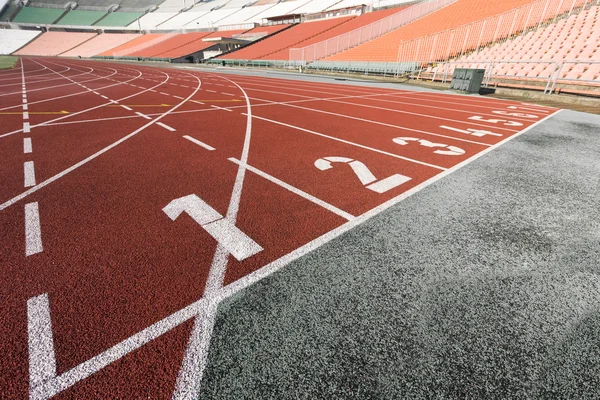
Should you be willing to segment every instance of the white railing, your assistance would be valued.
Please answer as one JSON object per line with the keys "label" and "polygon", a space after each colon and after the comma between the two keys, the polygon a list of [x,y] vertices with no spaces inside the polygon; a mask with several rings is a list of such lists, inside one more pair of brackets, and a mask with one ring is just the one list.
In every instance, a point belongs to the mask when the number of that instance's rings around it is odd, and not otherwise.
{"label": "white railing", "polygon": [[308,46],[301,48],[294,48],[290,49],[290,60],[299,64],[304,64],[328,57],[376,38],[410,23],[444,7],[455,2],[457,0],[426,0],[404,9],[394,14],[352,31],[324,41]]}
{"label": "white railing", "polygon": [[582,10],[591,5],[600,3],[600,0],[539,0],[527,5],[475,22],[420,38],[400,43],[398,50],[397,61],[402,62],[407,61],[425,64],[436,62],[446,62],[453,59],[458,59],[467,53],[476,52],[481,48],[492,43],[502,43],[511,39],[516,35],[531,30],[537,30],[542,24],[555,21],[559,16],[569,16]]}

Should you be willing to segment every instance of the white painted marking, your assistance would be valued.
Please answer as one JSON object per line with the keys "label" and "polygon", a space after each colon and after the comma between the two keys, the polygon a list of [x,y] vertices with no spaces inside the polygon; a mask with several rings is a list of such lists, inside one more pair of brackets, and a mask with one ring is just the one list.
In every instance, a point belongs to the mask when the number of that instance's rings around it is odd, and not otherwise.
{"label": "white painted marking", "polygon": [[35,386],[44,383],[46,380],[54,378],[56,374],[56,364],[50,311],[48,293],[27,299],[27,318],[28,340],[29,362],[29,376],[30,386]]}
{"label": "white painted marking", "polygon": [[217,150],[213,147],[194,138],[186,135],[185,134],[184,138],[210,151],[214,151]]}
{"label": "white painted marking", "polygon": [[168,215],[170,219],[174,221],[184,212],[186,213],[212,236],[228,253],[233,255],[238,261],[242,261],[264,250],[263,248],[245,234],[230,220],[225,218],[205,202],[196,195],[190,195],[172,201],[162,210]]}
{"label": "white painted marking", "polygon": [[451,146],[444,144],[438,143],[434,143],[427,140],[409,137],[399,137],[392,139],[393,142],[402,146],[406,146],[411,142],[415,142],[419,144],[424,147],[433,148],[441,148],[447,150],[434,150],[433,153],[442,155],[457,156],[464,155],[465,151],[462,149],[455,146]]}
{"label": "white painted marking", "polygon": [[236,96],[234,94],[226,93],[222,93],[222,94],[230,96]]}
{"label": "white painted marking", "polygon": [[159,92],[160,94],[169,96],[169,94],[163,92]]}
{"label": "white painted marking", "polygon": [[41,232],[41,228],[38,203],[36,202],[25,204],[25,250],[26,256],[37,254],[43,251]]}
{"label": "white painted marking", "polygon": [[191,101],[201,105],[205,105],[205,103],[195,100],[191,100]]}
{"label": "white painted marking", "polygon": [[28,104],[23,104],[23,110],[28,110]]}
{"label": "white painted marking", "polygon": [[121,107],[129,111],[133,111],[131,108],[125,105],[121,105]]}
{"label": "white painted marking", "polygon": [[183,99],[184,98],[176,95],[172,96],[179,99]]}
{"label": "white painted marking", "polygon": [[208,89],[205,91],[213,93],[217,93],[217,91],[209,90]]}
{"label": "white painted marking", "polygon": [[144,114],[139,112],[135,112],[135,114],[148,120],[151,120],[152,118]]}
{"label": "white painted marking", "polygon": [[[472,116],[467,119],[481,122],[498,124],[499,123],[504,122],[503,126],[515,126],[513,127],[523,126],[523,124],[519,122],[515,121],[504,120],[496,119],[485,119],[484,117],[480,116]],[[497,128],[500,129],[505,129],[503,128]]]}
{"label": "white painted marking", "polygon": [[107,96],[103,95],[101,95],[101,97],[108,100],[109,98]]}
{"label": "white painted marking", "polygon": [[158,125],[172,132],[176,131],[177,130],[161,122],[157,122],[157,126]]}
{"label": "white painted marking", "polygon": [[465,130],[457,128],[442,125],[440,128],[450,130],[468,135],[471,135],[477,137],[482,137],[488,135],[499,137],[501,137],[504,135],[496,133],[490,131],[472,128],[468,128]]}
{"label": "white painted marking", "polygon": [[368,189],[381,194],[393,189],[411,180],[412,178],[399,174],[396,174],[367,186]]}
{"label": "white painted marking", "polygon": [[23,118],[24,120],[28,120],[29,118],[29,114],[28,112],[24,112],[23,114]]}
{"label": "white painted marking", "polygon": [[27,154],[32,153],[32,142],[31,138],[25,138],[23,139],[24,149],[24,153]]}
{"label": "white painted marking", "polygon": [[35,173],[34,162],[32,161],[28,161],[24,163],[24,186],[27,187],[31,187],[36,185]]}
{"label": "white painted marking", "polygon": [[[326,202],[283,181],[256,168],[246,164],[246,168],[257,175],[301,197],[349,221],[355,219],[354,216]],[[229,160],[239,165],[240,161],[234,158],[229,158]]]}

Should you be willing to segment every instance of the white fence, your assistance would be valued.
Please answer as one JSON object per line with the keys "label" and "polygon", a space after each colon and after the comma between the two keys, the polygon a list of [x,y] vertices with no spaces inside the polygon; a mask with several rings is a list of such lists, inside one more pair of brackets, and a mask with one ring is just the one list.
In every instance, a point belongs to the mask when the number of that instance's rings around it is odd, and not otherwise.
{"label": "white fence", "polygon": [[374,39],[387,33],[410,23],[444,7],[455,2],[457,0],[426,0],[404,9],[394,14],[355,30],[315,44],[301,48],[294,48],[290,49],[290,61],[300,64],[306,64],[330,56]]}

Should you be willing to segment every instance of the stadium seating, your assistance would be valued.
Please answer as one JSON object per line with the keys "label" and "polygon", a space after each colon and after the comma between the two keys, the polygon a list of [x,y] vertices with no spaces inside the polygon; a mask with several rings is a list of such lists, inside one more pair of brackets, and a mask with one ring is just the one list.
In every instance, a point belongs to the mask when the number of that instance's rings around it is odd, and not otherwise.
{"label": "stadium seating", "polygon": [[[600,64],[591,61],[600,61],[600,6],[594,6],[589,9],[539,29],[513,39],[487,47],[479,51],[457,59],[457,63],[466,63],[460,67],[474,67],[478,66],[492,68],[490,62],[494,62],[491,74],[495,77],[517,78],[531,80],[547,80],[557,72],[557,65],[567,61],[561,70],[558,79],[564,81],[586,81],[600,85]],[[444,72],[451,74],[456,63]]]}
{"label": "stadium seating", "polygon": [[71,10],[55,24],[62,25],[91,26],[107,14],[107,12],[97,11]]}
{"label": "stadium seating", "polygon": [[251,20],[259,22],[264,19],[273,17],[278,16],[291,14],[296,9],[308,3],[308,0],[297,0],[295,1],[291,1],[281,2],[269,8],[263,12],[251,18]]}
{"label": "stadium seating", "polygon": [[210,12],[203,11],[195,12],[192,8],[192,10],[185,12],[180,13],[173,17],[157,25],[157,28],[164,29],[179,29],[183,27],[190,22],[198,19]]}
{"label": "stadium seating", "polygon": [[332,29],[339,25],[349,22],[353,17],[345,17],[312,21],[296,25],[291,28],[264,40],[223,56],[223,58],[231,59],[254,60],[262,59],[267,60],[287,60],[289,55],[289,49],[294,46],[299,46],[303,42],[324,32]]}
{"label": "stadium seating", "polygon": [[124,44],[141,36],[141,34],[119,34],[105,33],[97,36],[66,52],[61,54],[61,56],[68,57],[91,57],[99,54]]}
{"label": "stadium seating", "polygon": [[307,3],[293,10],[293,13],[300,14],[307,14],[320,12],[334,5],[340,1],[338,0],[314,0]]}
{"label": "stadium seating", "polygon": [[108,14],[105,18],[95,23],[94,26],[109,27],[124,27],[130,24],[138,19],[143,13],[125,12],[113,12]]}
{"label": "stadium seating", "polygon": [[493,1],[469,0],[459,0],[454,3],[418,20],[371,41],[334,55],[326,59],[333,61],[360,61],[364,60],[381,61],[396,61],[398,56],[398,49],[401,42],[422,37],[483,19],[515,8],[532,2],[532,0],[515,0]]}
{"label": "stadium seating", "polygon": [[37,31],[21,30],[4,29],[0,29],[0,54],[6,55],[11,54],[19,49],[24,46],[39,35],[41,32]]}
{"label": "stadium seating", "polygon": [[14,54],[19,55],[55,56],[67,51],[91,39],[97,35],[97,33],[69,32],[46,32]]}
{"label": "stadium seating", "polygon": [[56,21],[65,13],[64,9],[43,8],[31,7],[23,7],[15,17],[12,22],[19,23],[46,24],[52,24]]}
{"label": "stadium seating", "polygon": [[[153,28],[178,14],[178,12],[162,12],[154,11],[156,12],[149,13],[145,15],[139,19],[139,25],[143,29],[153,29]],[[133,21],[129,26],[138,28],[138,21]]]}

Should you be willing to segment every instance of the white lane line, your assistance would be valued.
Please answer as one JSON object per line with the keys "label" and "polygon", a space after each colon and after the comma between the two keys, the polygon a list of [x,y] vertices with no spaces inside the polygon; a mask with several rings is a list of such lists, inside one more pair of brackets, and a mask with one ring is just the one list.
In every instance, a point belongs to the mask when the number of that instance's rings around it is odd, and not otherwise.
{"label": "white lane line", "polygon": [[28,110],[28,104],[23,104],[23,110]]}
{"label": "white lane line", "polygon": [[[217,109],[226,111],[231,112],[233,111],[231,110],[226,108],[218,107],[220,106],[211,105],[211,107]],[[242,114],[245,115],[247,114]]]}
{"label": "white lane line", "polygon": [[176,95],[174,95],[172,96],[179,99],[183,99],[184,98]]}
{"label": "white lane line", "polygon": [[29,118],[29,114],[28,112],[24,112],[23,114],[23,118],[24,120],[28,120]]}
{"label": "white lane line", "polygon": [[169,94],[163,92],[159,92],[159,94],[165,95],[169,96]]}
{"label": "white lane line", "polygon": [[375,152],[386,155],[406,161],[417,164],[443,171],[447,170],[447,168],[442,167],[432,164],[391,153],[381,150],[349,141],[314,131],[292,125],[277,121],[261,117],[255,115],[253,118],[262,120],[301,131],[333,140]]}
{"label": "white lane line", "polygon": [[194,138],[186,135],[185,134],[184,138],[210,151],[214,151],[217,150],[213,147]]}
{"label": "white lane line", "polygon": [[35,172],[34,162],[32,161],[28,161],[24,163],[24,187],[31,187],[36,185]]}
{"label": "white lane line", "polygon": [[27,154],[32,153],[32,143],[31,138],[24,138],[23,140],[24,150],[24,154]]}
{"label": "white lane line", "polygon": [[[356,217],[326,202],[283,181],[256,168],[249,165],[244,166],[250,171],[263,178],[309,201],[349,221],[353,221]],[[228,160],[237,164],[240,165],[240,161],[234,158],[229,158]]]}
{"label": "white lane line", "polygon": [[30,133],[30,123],[28,122],[24,122],[23,125],[23,132],[26,133]]}
{"label": "white lane line", "polygon": [[31,387],[41,384],[47,380],[53,378],[56,374],[56,364],[50,311],[48,293],[27,299],[27,319],[28,339],[29,361],[29,378]]}
{"label": "white lane line", "polygon": [[217,91],[209,90],[208,89],[205,91],[213,93],[217,93]]}
{"label": "white lane line", "polygon": [[131,108],[125,105],[121,105],[121,107],[129,111],[133,111]]}
{"label": "white lane line", "polygon": [[25,248],[26,256],[37,254],[43,251],[40,220],[38,203],[36,202],[25,204]]}
{"label": "white lane line", "polygon": [[222,93],[222,94],[230,96],[235,96],[235,94],[226,93]]}
{"label": "white lane line", "polygon": [[109,99],[107,96],[103,95],[101,95],[101,97],[107,100]]}
{"label": "white lane line", "polygon": [[144,114],[139,112],[135,112],[136,115],[140,115],[139,116],[148,120],[151,120],[152,118]]}
{"label": "white lane line", "polygon": [[201,105],[205,105],[205,103],[195,100],[191,100],[191,101]]}
{"label": "white lane line", "polygon": [[177,130],[161,122],[157,122],[157,126],[158,125],[172,132],[176,131]]}

